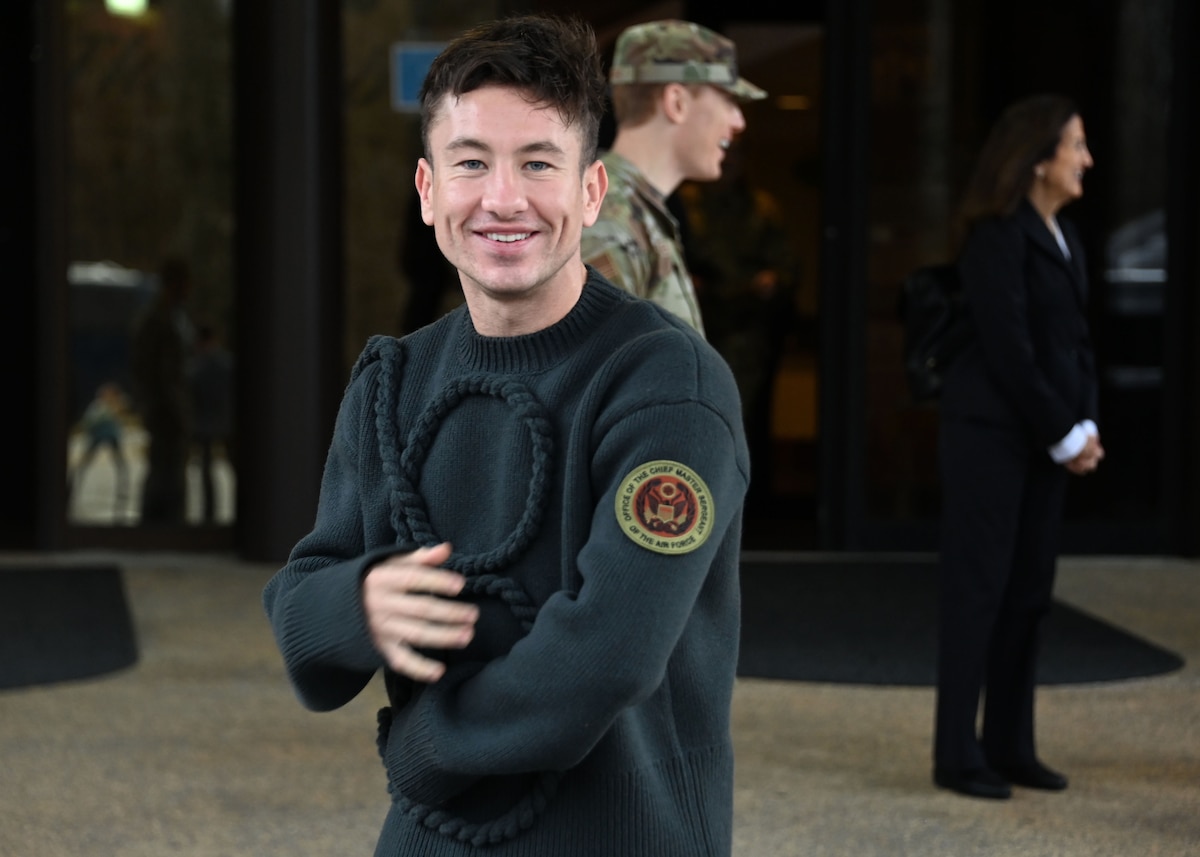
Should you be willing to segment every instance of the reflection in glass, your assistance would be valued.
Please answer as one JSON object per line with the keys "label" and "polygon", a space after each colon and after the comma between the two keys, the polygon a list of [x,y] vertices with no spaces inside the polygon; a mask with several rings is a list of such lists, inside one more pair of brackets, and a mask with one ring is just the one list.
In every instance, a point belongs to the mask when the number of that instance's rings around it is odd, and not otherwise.
{"label": "reflection in glass", "polygon": [[234,358],[227,348],[233,320],[231,178],[232,172],[230,2],[159,0],[139,14],[100,3],[67,4],[64,16],[68,49],[69,159],[69,254],[70,380],[67,391],[71,426],[66,454],[69,523],[80,526],[230,525],[234,519],[232,377]]}
{"label": "reflection in glass", "polygon": [[[881,0],[873,6],[869,275],[867,309],[865,490],[868,517],[883,522],[936,521],[939,509],[936,406],[911,401],[904,384],[897,296],[904,277],[922,265],[953,261],[957,252],[949,227],[969,168],[990,123],[1003,107],[1024,95],[1052,88],[1080,102],[1099,169],[1086,179],[1086,196],[1067,213],[1084,236],[1091,279],[1089,318],[1101,379],[1100,402],[1106,462],[1086,489],[1069,493],[1067,521],[1152,521],[1162,508],[1163,367],[1165,335],[1163,308],[1167,274],[1165,213],[1169,174],[1161,156],[1169,147],[1172,0],[1115,0],[1112,21],[1076,40],[1062,40],[1060,26],[1006,28],[1036,12],[1048,22],[1071,20],[1087,3],[1047,4],[1023,0],[1010,9],[982,2]],[[1102,70],[1076,60],[1084,54],[1109,57]]]}
{"label": "reflection in glass", "polygon": [[186,271],[176,260],[155,275],[106,263],[75,263],[70,269],[72,320],[70,337],[74,378],[72,409],[79,417],[68,436],[68,521],[85,526],[134,525],[145,522],[231,525],[234,519],[235,476],[232,464],[233,414],[232,404],[233,358],[214,324],[194,325],[178,301],[187,295]]}

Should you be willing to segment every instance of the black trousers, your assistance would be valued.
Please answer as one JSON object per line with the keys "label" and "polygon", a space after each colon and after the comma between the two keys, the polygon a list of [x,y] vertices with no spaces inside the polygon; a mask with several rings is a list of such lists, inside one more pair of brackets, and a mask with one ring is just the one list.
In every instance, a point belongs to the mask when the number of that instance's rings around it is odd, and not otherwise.
{"label": "black trousers", "polygon": [[[943,491],[939,583],[939,636],[934,758],[936,767],[960,771],[990,764],[1021,765],[1035,761],[1034,698],[1040,625],[1051,605],[1063,501],[1070,474],[1019,432],[963,420],[943,419],[938,442]],[[982,729],[978,734],[976,727],[981,691],[984,698]]]}

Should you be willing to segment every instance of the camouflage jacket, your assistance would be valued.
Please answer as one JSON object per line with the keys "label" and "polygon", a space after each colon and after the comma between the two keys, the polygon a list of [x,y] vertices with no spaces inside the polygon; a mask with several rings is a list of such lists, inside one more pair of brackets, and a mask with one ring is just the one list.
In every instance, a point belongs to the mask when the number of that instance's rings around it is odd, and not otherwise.
{"label": "camouflage jacket", "polygon": [[666,206],[665,201],[631,162],[611,151],[602,158],[609,176],[609,187],[596,223],[583,231],[582,248],[583,260],[594,267],[609,280],[632,294],[648,299],[678,316],[703,335],[704,329],[695,288],[684,261],[679,225]]}

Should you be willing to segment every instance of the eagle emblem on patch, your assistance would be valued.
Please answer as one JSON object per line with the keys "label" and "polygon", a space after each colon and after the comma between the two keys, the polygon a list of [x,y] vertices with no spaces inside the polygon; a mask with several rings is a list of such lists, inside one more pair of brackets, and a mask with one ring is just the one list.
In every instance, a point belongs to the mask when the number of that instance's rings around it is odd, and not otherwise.
{"label": "eagle emblem on patch", "polygon": [[689,468],[678,462],[657,459],[637,467],[624,478],[617,492],[615,504],[616,518],[623,532],[635,543],[651,551],[666,554],[684,554],[699,548],[709,536],[713,522],[714,511],[712,495],[703,480]]}

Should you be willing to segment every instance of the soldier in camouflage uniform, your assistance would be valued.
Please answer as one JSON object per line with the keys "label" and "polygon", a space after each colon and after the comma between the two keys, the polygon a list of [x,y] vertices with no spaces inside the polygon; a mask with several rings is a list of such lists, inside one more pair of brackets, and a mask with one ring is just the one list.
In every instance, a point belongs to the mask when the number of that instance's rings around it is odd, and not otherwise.
{"label": "soldier in camouflage uniform", "polygon": [[617,285],[676,314],[703,335],[704,330],[698,298],[685,263],[679,223],[667,207],[666,199],[684,180],[713,181],[721,177],[721,163],[734,136],[746,127],[739,102],[764,98],[767,93],[738,76],[734,42],[696,24],[674,19],[631,26],[617,38],[610,77],[617,130],[611,149],[603,157],[610,186],[596,223],[583,231],[583,259]]}

